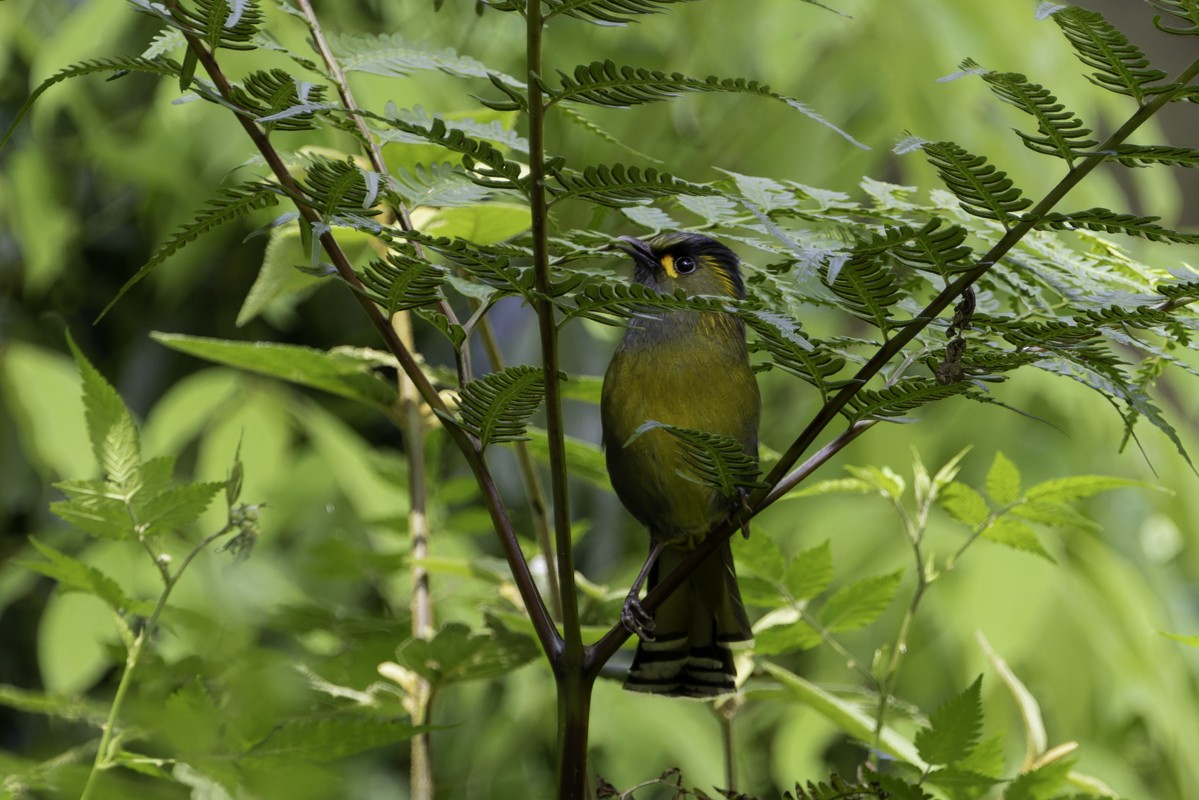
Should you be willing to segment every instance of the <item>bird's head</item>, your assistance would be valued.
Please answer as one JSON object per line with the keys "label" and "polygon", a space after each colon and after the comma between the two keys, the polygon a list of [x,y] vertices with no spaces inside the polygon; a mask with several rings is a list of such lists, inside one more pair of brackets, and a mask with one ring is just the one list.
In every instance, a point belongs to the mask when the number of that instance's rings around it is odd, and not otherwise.
{"label": "bird's head", "polygon": [[647,241],[625,236],[621,237],[617,246],[632,256],[635,264],[634,281],[661,292],[673,292],[681,287],[689,296],[704,295],[720,295],[744,299],[745,290],[738,257],[729,248],[713,239],[698,233],[663,233]]}

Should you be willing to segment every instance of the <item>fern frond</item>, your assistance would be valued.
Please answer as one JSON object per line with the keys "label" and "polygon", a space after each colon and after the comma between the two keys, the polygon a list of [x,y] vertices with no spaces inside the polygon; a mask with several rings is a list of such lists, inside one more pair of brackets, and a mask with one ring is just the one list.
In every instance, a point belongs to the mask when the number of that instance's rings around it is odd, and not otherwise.
{"label": "fern frond", "polygon": [[1169,24],[1160,16],[1156,16],[1153,21],[1155,26],[1164,32],[1177,35],[1199,35],[1199,0],[1147,0],[1153,7],[1172,18],[1175,24]]}
{"label": "fern frond", "polygon": [[309,203],[327,218],[335,216],[372,216],[381,212],[373,207],[378,199],[377,175],[365,172],[350,159],[339,161],[321,157],[312,157],[306,165],[306,174],[301,184]]}
{"label": "fern frond", "polygon": [[640,15],[663,13],[661,6],[684,2],[691,2],[695,0],[541,0],[546,9],[545,17],[547,21],[555,16],[564,15],[599,25],[610,26],[624,26]]}
{"label": "fern frond", "polygon": [[1167,73],[1150,66],[1149,58],[1099,13],[1070,6],[1056,11],[1051,15],[1074,48],[1079,60],[1098,71],[1086,77],[1094,84],[1110,91],[1135,98],[1140,104],[1154,94],[1169,90],[1170,86],[1153,85],[1165,78]]}
{"label": "fern frond", "polygon": [[986,157],[974,155],[952,142],[925,143],[922,148],[931,164],[936,168],[941,179],[968,212],[980,217],[999,221],[1006,225],[1013,221],[1013,215],[1031,205],[1004,172],[987,163]]}
{"label": "fern frond", "polygon": [[865,147],[797,99],[771,91],[768,86],[741,78],[720,78],[713,76],[702,79],[676,72],[670,73],[628,66],[619,66],[610,59],[577,66],[572,75],[559,71],[560,87],[552,87],[542,79],[539,84],[549,99],[550,105],[564,101],[619,108],[671,99],[685,93],[727,93],[750,94],[778,101],[835,131],[844,138],[859,147]]}
{"label": "fern frond", "polygon": [[207,202],[196,215],[194,221],[181,227],[156,250],[149,260],[125,283],[97,317],[97,321],[105,316],[108,312],[125,293],[173,255],[181,248],[195,240],[201,235],[229,222],[239,219],[258,209],[276,205],[280,196],[280,189],[273,185],[256,182],[247,182],[235,187],[219,190],[217,197]]}
{"label": "fern frond", "polygon": [[1136,328],[1157,328],[1171,324],[1175,319],[1167,312],[1151,306],[1133,307],[1115,305],[1104,308],[1086,310],[1073,317],[1076,324],[1098,328],[1117,326],[1128,326]]}
{"label": "fern frond", "polygon": [[674,438],[680,449],[684,469],[677,470],[679,474],[717,489],[722,496],[731,500],[736,498],[743,489],[756,489],[767,485],[759,480],[760,472],[757,457],[746,452],[743,444],[734,438],[704,431],[674,426],[656,421],[650,420],[639,426],[625,445],[653,430],[660,430]]}
{"label": "fern frond", "polygon": [[890,386],[880,390],[862,389],[853,396],[841,412],[852,422],[869,419],[878,419],[898,421],[901,416],[924,405],[956,395],[978,392],[969,382],[962,381],[943,384],[929,378],[904,378]]}
{"label": "fern frond", "polygon": [[636,149],[618,137],[609,132],[571,106],[563,106],[559,108],[559,113],[569,121],[600,139],[628,153],[646,161],[659,164],[663,161]]}
{"label": "fern frond", "polygon": [[1199,167],[1199,149],[1159,145],[1141,145],[1121,144],[1109,158],[1129,167],[1140,167],[1157,165],[1174,166],[1189,168]]}
{"label": "fern frond", "polygon": [[1079,212],[1063,213],[1055,212],[1047,213],[1036,223],[1036,227],[1042,229],[1072,230],[1083,229],[1123,234],[1146,239],[1152,241],[1192,244],[1199,243],[1199,234],[1188,234],[1172,230],[1156,224],[1159,217],[1149,216],[1145,217],[1128,214],[1122,214],[1101,208],[1094,208]]}
{"label": "fern frond", "polygon": [[115,73],[113,77],[121,77],[130,72],[143,72],[177,78],[182,68],[178,61],[162,56],[152,58],[142,57],[108,58],[83,61],[64,68],[40,83],[17,111],[11,123],[0,140],[0,149],[2,149],[33,105],[44,92],[54,85],[69,79],[104,72]]}
{"label": "fern frond", "polygon": [[684,195],[718,195],[718,190],[706,185],[692,183],[679,179],[668,173],[651,168],[642,169],[618,164],[590,166],[580,172],[566,169],[558,164],[547,165],[548,171],[561,188],[552,189],[553,196],[551,205],[567,199],[587,199],[595,203],[611,207],[619,207],[636,204],[656,198]]}
{"label": "fern frond", "polygon": [[501,86],[522,90],[526,84],[513,77],[490,69],[480,61],[458,53],[451,48],[433,50],[423,43],[408,42],[400,34],[379,35],[345,34],[330,37],[331,44],[343,70],[363,72],[388,77],[405,77],[417,71],[438,71],[459,77],[489,79]]}
{"label": "fern frond", "polygon": [[545,372],[541,367],[525,366],[513,366],[468,382],[462,389],[459,401],[459,416],[462,427],[478,438],[483,449],[491,443],[528,440],[525,434],[527,421],[541,403],[545,390]]}
{"label": "fern frond", "polygon": [[440,208],[468,206],[482,202],[492,194],[490,190],[475,183],[459,168],[444,161],[427,165],[417,164],[412,172],[399,168],[393,178],[393,186],[411,209],[423,206]]}
{"label": "fern frond", "polygon": [[952,224],[942,228],[944,220],[935,216],[922,228],[905,237],[906,243],[898,243],[889,248],[890,255],[899,263],[917,270],[935,272],[943,277],[947,277],[970,266],[973,250],[965,244],[968,232],[965,228]]}
{"label": "fern frond", "polygon": [[395,116],[383,117],[367,114],[394,130],[410,136],[417,140],[437,145],[461,155],[463,166],[477,184],[491,188],[511,189],[527,193],[527,186],[521,176],[522,168],[518,163],[506,159],[502,152],[487,142],[468,136],[460,130],[449,127],[442,118],[434,118],[426,125],[406,121]]}
{"label": "fern frond", "polygon": [[898,243],[910,237],[913,231],[905,228],[887,228],[884,233],[860,242],[838,270],[826,265],[820,269],[821,281],[841,299],[844,308],[860,318],[870,322],[885,332],[891,327],[890,308],[901,300],[904,294],[895,272],[888,264],[884,255]]}
{"label": "fern frond", "polygon": [[693,311],[728,312],[732,301],[728,298],[700,296],[687,296],[681,289],[672,294],[659,293],[641,284],[611,283],[589,283],[571,298],[575,307],[568,311],[565,319],[580,317],[608,324],[619,324],[619,320],[652,314],[656,312]]}
{"label": "fern frond", "polygon": [[395,312],[433,304],[442,299],[441,287],[446,277],[446,271],[416,256],[415,251],[410,248],[406,252],[400,249],[389,252],[385,259],[371,261],[360,277],[368,296],[383,308],[389,316]]}
{"label": "fern frond", "polygon": [[531,266],[517,266],[512,263],[514,258],[527,258],[528,254],[521,249],[498,245],[484,247],[463,240],[428,236],[414,232],[404,233],[404,238],[440,255],[449,266],[494,289],[501,295],[520,295],[531,302],[535,296],[535,275]]}
{"label": "fern frond", "polygon": [[412,309],[412,313],[429,323],[445,336],[452,346],[456,349],[460,349],[466,341],[466,330],[462,325],[451,321],[447,316],[434,308],[421,307]]}
{"label": "fern frond", "polygon": [[222,48],[237,50],[255,50],[255,35],[265,19],[257,0],[191,0],[190,7],[182,2],[170,10],[173,20],[201,38],[211,49]]}
{"label": "fern frond", "polygon": [[234,102],[252,115],[269,130],[273,128],[292,131],[313,129],[314,112],[323,108],[327,90],[325,86],[298,81],[285,70],[275,68],[270,70],[256,70],[247,75],[243,85],[232,87],[231,95]]}
{"label": "fern frond", "polygon": [[831,390],[837,387],[829,379],[844,368],[847,360],[832,351],[823,343],[803,336],[796,322],[786,317],[768,312],[758,311],[743,311],[739,316],[755,334],[754,349],[767,352],[770,356],[769,363],[811,384],[820,391],[822,398],[827,398]]}
{"label": "fern frond", "polygon": [[1178,307],[1192,302],[1199,301],[1199,280],[1170,283],[1159,283],[1153,288],[1156,292],[1169,300],[1169,304],[1173,307]]}
{"label": "fern frond", "polygon": [[981,76],[999,98],[1032,116],[1036,120],[1040,137],[1017,131],[1026,146],[1038,153],[1058,156],[1072,165],[1074,160],[1080,153],[1096,146],[1098,142],[1090,137],[1092,131],[1084,126],[1083,122],[1063,105],[1043,86],[1030,82],[1023,74],[990,72]]}

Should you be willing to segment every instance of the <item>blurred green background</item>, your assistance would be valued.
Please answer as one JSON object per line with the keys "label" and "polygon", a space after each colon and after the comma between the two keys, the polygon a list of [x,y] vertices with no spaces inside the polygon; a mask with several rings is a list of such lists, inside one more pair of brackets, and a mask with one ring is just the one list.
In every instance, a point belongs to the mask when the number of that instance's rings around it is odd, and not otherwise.
{"label": "blurred green background", "polygon": [[[223,683],[248,714],[281,715],[319,703],[290,665],[305,663],[333,682],[365,688],[408,630],[403,443],[387,421],[347,402],[206,365],[153,343],[150,330],[328,346],[378,344],[346,292],[330,285],[237,328],[238,311],[261,266],[266,238],[243,239],[271,213],[201,238],[132,290],[98,325],[92,322],[122,284],[224,182],[262,171],[230,114],[203,101],[177,104],[178,85],[135,75],[112,82],[93,76],[51,88],[0,155],[0,682],[57,693],[107,695],[115,684],[112,623],[90,598],[53,593],[51,583],[11,564],[36,534],[150,594],[155,576],[141,553],[110,543],[90,544],[49,515],[53,480],[93,475],[75,372],[64,352],[65,325],[143,421],[147,453],[179,453],[196,478],[222,478],[241,436],[247,499],[266,502],[263,542],[246,564],[206,555],[180,586],[177,602],[196,614],[161,638],[162,674],[185,663]],[[924,410],[919,424],[878,427],[828,466],[820,477],[837,477],[844,463],[888,466],[909,477],[913,447],[931,470],[968,445],[963,477],[978,485],[997,449],[1014,459],[1029,483],[1079,472],[1122,475],[1159,483],[1172,493],[1120,490],[1087,505],[1103,531],[1057,531],[1045,537],[1058,565],[984,544],[933,588],[915,631],[898,694],[928,711],[983,672],[988,731],[1011,730],[1009,764],[1019,763],[1019,717],[974,638],[981,631],[1041,701],[1051,743],[1080,742],[1079,766],[1131,799],[1184,800],[1199,791],[1198,653],[1155,632],[1199,633],[1196,474],[1154,430],[1120,453],[1121,420],[1105,402],[1069,382],[1023,372],[996,396],[1052,424],[953,400]],[[1091,87],[1054,24],[1034,18],[1034,2],[829,0],[845,17],[793,0],[688,3],[623,30],[560,19],[548,33],[546,64],[555,69],[603,58],[656,69],[757,79],[806,103],[872,149],[860,150],[780,104],[743,96],[702,96],[630,110],[591,110],[588,117],[641,153],[631,154],[563,119],[551,119],[549,147],[575,164],[614,161],[660,166],[691,181],[715,180],[720,168],[854,193],[862,176],[932,188],[933,172],[915,155],[895,156],[890,148],[906,134],[954,141],[989,156],[1032,196],[1057,180],[1009,131],[1022,120],[971,78],[941,83],[965,57],[1042,82],[1101,132],[1122,121],[1132,104]],[[434,760],[442,797],[541,797],[553,774],[553,688],[539,660],[501,681],[455,686],[437,698]],[[142,52],[157,30],[154,21],[110,0],[8,0],[0,4],[0,127],[6,127],[33,88],[67,63]],[[620,788],[679,765],[688,784],[720,784],[718,723],[702,705],[631,695],[607,680],[597,688],[593,717],[594,767]],[[489,12],[477,17],[469,0],[401,3],[366,0],[316,4],[328,31],[393,34],[471,56],[510,74],[519,74],[524,42],[518,17]],[[827,721],[801,705],[751,701],[736,720],[744,789],[763,793],[854,765],[862,756]],[[790,553],[831,539],[839,579],[911,567],[903,534],[884,504],[832,497],[779,503],[756,526]],[[645,543],[611,493],[579,480],[572,500],[581,531],[578,567],[592,582],[625,587],[643,555]],[[1199,226],[1199,192],[1191,174],[1132,170],[1095,175],[1069,204],[1154,214],[1185,229]],[[470,480],[434,438],[433,554],[449,563],[498,557]],[[405,796],[406,754],[377,754],[298,775],[262,796],[321,797]],[[421,72],[409,79],[353,75],[358,103],[466,112],[495,92],[487,84]],[[0,774],[7,758],[46,759],[87,738],[87,728],[0,709]],[[1197,57],[1193,41],[1154,31],[1149,5],[1128,0],[1083,3],[1106,14],[1168,71]],[[764,377],[763,442],[781,450],[817,406],[803,386],[771,374]],[[438,619],[480,623],[480,605],[495,602],[497,586],[450,571],[433,576]],[[565,337],[564,365],[574,373],[601,374],[617,332],[578,325]],[[493,314],[511,363],[537,358],[529,309],[505,302]],[[1192,451],[1199,440],[1187,376],[1169,375],[1159,386],[1160,403]],[[823,648],[787,662],[798,673],[831,686],[854,683],[842,659]],[[1194,107],[1170,109],[1156,138],[1194,147]],[[898,602],[885,618],[846,642],[864,660],[893,633]],[[570,209],[558,222],[635,234],[629,220]],[[1167,266],[1193,260],[1191,251],[1127,242],[1138,258]],[[598,441],[597,409],[581,402],[567,409],[573,435]],[[271,7],[272,32],[301,50],[303,28]],[[961,533],[938,517],[931,533],[935,552],[952,552]],[[287,62],[266,53],[228,56],[230,72]],[[280,133],[279,146],[351,147],[349,141]],[[531,529],[514,480],[506,487],[521,530]],[[432,362],[446,355],[435,335],[417,330]],[[610,625],[616,605],[593,609],[593,623]],[[149,690],[133,713],[153,714]]]}

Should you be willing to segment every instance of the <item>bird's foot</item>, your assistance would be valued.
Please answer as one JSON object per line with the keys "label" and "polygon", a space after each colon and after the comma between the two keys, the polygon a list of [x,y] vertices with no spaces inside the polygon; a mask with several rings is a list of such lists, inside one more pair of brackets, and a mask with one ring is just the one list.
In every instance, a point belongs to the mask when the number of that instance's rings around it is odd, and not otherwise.
{"label": "bird's foot", "polygon": [[625,628],[645,641],[650,642],[654,641],[654,630],[655,624],[651,615],[643,609],[638,599],[633,595],[626,599],[621,612],[621,621]]}

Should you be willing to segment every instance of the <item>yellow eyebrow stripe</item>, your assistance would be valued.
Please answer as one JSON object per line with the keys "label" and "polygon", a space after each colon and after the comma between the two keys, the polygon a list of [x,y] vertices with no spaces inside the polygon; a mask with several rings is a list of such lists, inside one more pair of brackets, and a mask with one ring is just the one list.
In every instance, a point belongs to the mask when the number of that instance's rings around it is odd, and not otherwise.
{"label": "yellow eyebrow stripe", "polygon": [[668,276],[673,279],[677,278],[678,274],[674,266],[674,260],[673,256],[668,254],[661,257],[660,262]]}

